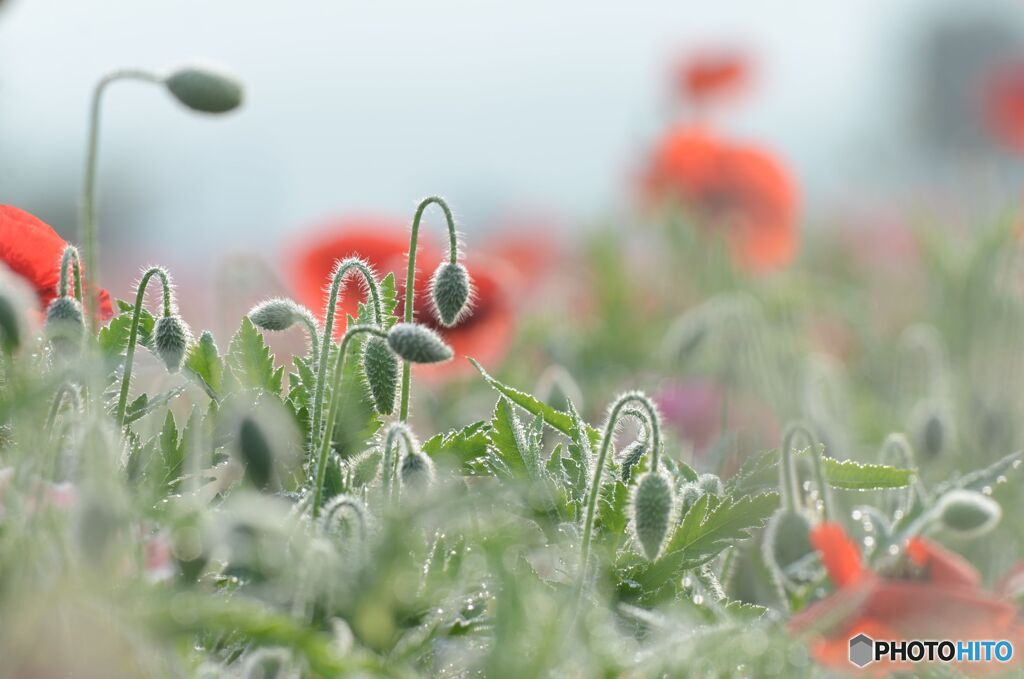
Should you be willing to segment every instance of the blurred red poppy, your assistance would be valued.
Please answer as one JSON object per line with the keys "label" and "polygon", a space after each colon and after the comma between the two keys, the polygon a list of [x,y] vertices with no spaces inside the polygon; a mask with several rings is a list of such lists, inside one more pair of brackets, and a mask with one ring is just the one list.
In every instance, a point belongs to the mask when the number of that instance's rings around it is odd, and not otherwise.
{"label": "blurred red poppy", "polygon": [[1024,151],[1024,61],[1003,65],[993,70],[983,82],[982,94],[983,121],[987,130],[995,140],[1009,150],[1020,153]]}
{"label": "blurred red poppy", "polygon": [[676,71],[676,82],[679,93],[687,100],[698,105],[733,96],[740,93],[748,86],[750,78],[750,65],[746,56],[738,51],[719,50],[702,52],[687,56],[679,62]]}
{"label": "blurred red poppy", "polygon": [[[1010,603],[980,588],[980,579],[974,568],[961,557],[924,538],[913,538],[907,543],[906,554],[910,572],[897,576],[884,576],[869,570],[862,564],[859,550],[839,523],[826,522],[814,527],[810,537],[836,589],[834,593],[793,617],[789,624],[793,633],[814,632],[811,648],[816,659],[824,665],[838,669],[849,669],[848,654],[850,638],[860,633],[879,639],[1006,639],[1008,634],[1020,635],[1016,624],[1017,610]],[[889,664],[879,671],[896,669],[895,664]]]}
{"label": "blurred red poppy", "polygon": [[672,129],[656,146],[645,179],[647,197],[658,203],[676,203],[692,215],[702,227],[722,232],[737,263],[751,270],[762,271],[786,265],[794,258],[797,243],[796,218],[797,199],[794,184],[786,168],[773,156],[760,148],[728,142],[701,128],[686,126]]}
{"label": "blurred red poppy", "polygon": [[[27,280],[35,290],[43,310],[56,297],[60,271],[60,262],[67,244],[51,227],[29,213],[9,205],[0,205],[0,258],[13,271]],[[106,290],[100,290],[98,297],[101,320],[108,320],[113,314],[110,296]]]}
{"label": "blurred red poppy", "polygon": [[[473,257],[465,261],[474,285],[474,300],[471,314],[454,328],[443,328],[435,319],[429,297],[429,280],[445,254],[425,230],[421,230],[417,258],[416,291],[414,310],[417,321],[437,330],[452,347],[457,356],[455,361],[437,366],[417,366],[418,373],[451,375],[472,368],[462,357],[470,356],[486,364],[496,363],[505,355],[513,330],[513,320],[502,263]],[[402,221],[375,218],[344,219],[327,226],[321,236],[303,240],[307,245],[294,257],[291,276],[298,300],[322,316],[328,299],[329,276],[336,260],[356,255],[368,261],[381,277],[394,272],[398,286],[399,302],[396,314],[403,315],[409,229]],[[336,319],[339,334],[344,328],[344,314],[354,314],[364,295],[355,282],[349,281],[341,294]]]}

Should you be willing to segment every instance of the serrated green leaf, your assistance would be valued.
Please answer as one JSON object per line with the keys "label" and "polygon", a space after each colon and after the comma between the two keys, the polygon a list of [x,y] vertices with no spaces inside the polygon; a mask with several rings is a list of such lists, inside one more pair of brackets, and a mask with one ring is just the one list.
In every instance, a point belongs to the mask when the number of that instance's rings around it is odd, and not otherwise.
{"label": "serrated green leaf", "polygon": [[459,429],[436,435],[426,441],[422,446],[422,450],[431,457],[437,459],[446,458],[454,461],[467,470],[466,464],[471,461],[487,454],[488,436],[490,425],[487,421],[478,421]]}
{"label": "serrated green leaf", "polygon": [[184,363],[186,371],[199,380],[215,400],[223,393],[223,381],[224,365],[212,335],[209,331],[204,331],[197,342],[190,347]]}
{"label": "serrated green leaf", "polygon": [[959,488],[980,491],[987,486],[991,487],[997,483],[999,479],[1014,471],[1019,471],[1024,465],[1024,451],[1018,451],[1002,458],[985,468],[971,472],[959,478],[951,480],[936,487],[935,493],[938,497],[950,489]]}
{"label": "serrated green leaf", "polygon": [[489,443],[488,452],[512,477],[525,478],[535,474],[536,468],[533,464],[525,432],[509,400],[501,396],[495,406],[487,436]]}
{"label": "serrated green leaf", "polygon": [[226,363],[230,370],[231,379],[236,380],[242,389],[259,389],[275,394],[280,394],[283,372],[283,368],[274,369],[274,356],[264,341],[263,336],[247,317],[243,317],[240,327],[231,340],[226,357]]}
{"label": "serrated green leaf", "polygon": [[185,449],[183,436],[179,441],[178,432],[172,411],[168,410],[165,417],[164,424],[158,437],[158,448],[161,464],[161,481],[171,489],[175,486],[182,474]]}
{"label": "serrated green leaf", "polygon": [[879,464],[861,463],[851,460],[838,461],[830,457],[823,457],[822,461],[827,484],[834,488],[848,490],[869,490],[899,488],[908,486],[915,470],[898,468]]}
{"label": "serrated green leaf", "polygon": [[[105,355],[112,356],[119,355],[126,351],[129,338],[133,312],[133,306],[122,300],[116,302],[121,312],[99,331],[97,341],[101,350]],[[144,307],[140,314],[138,334],[138,343],[143,346],[148,346],[156,319]]]}
{"label": "serrated green leaf", "polygon": [[[547,425],[567,436],[572,437],[573,422],[570,414],[557,410],[540,401],[531,395],[504,384],[492,376],[473,358],[468,359],[474,365],[488,384],[501,394],[517,405],[533,415],[541,415]],[[587,424],[586,429],[591,446],[597,447],[602,433]]]}
{"label": "serrated green leaf", "polygon": [[731,600],[722,607],[722,611],[729,617],[735,620],[743,622],[751,622],[759,620],[769,611],[766,607],[752,603],[735,600]]}
{"label": "serrated green leaf", "polygon": [[126,409],[124,423],[126,426],[140,419],[151,412],[167,404],[171,400],[185,391],[185,386],[181,385],[151,398],[145,393],[142,394],[129,404]]}

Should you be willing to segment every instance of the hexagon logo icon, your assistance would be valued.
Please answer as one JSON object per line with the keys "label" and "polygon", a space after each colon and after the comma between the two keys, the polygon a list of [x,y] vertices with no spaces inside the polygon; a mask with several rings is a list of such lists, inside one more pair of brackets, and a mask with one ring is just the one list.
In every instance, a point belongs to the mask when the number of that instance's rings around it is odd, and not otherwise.
{"label": "hexagon logo icon", "polygon": [[874,658],[873,646],[874,644],[873,639],[862,633],[850,639],[849,644],[849,658],[850,662],[860,668],[862,668],[873,662]]}

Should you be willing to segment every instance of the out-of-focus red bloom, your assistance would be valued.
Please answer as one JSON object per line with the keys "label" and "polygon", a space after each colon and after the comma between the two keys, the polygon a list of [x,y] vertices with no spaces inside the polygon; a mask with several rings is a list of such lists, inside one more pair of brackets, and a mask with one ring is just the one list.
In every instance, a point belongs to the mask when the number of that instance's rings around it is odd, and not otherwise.
{"label": "out-of-focus red bloom", "polygon": [[[425,375],[448,375],[472,368],[462,357],[470,356],[486,364],[500,361],[507,349],[515,325],[501,261],[470,257],[464,263],[470,274],[474,289],[472,313],[454,328],[442,328],[434,316],[429,294],[430,279],[445,254],[425,229],[421,229],[417,256],[416,295],[414,310],[416,320],[438,331],[452,347],[456,355],[456,361],[435,366],[416,366],[418,373]],[[398,288],[399,304],[396,314],[404,314],[404,283],[406,275],[409,230],[405,224],[396,220],[369,218],[343,220],[327,226],[319,237],[303,240],[309,244],[295,256],[292,277],[298,300],[322,317],[328,298],[329,276],[337,260],[350,256],[358,256],[369,262],[381,277],[394,272]],[[365,298],[358,286],[358,277],[353,276],[340,296],[336,321],[339,334],[344,330],[345,314],[355,314],[358,302]]]}
{"label": "out-of-focus red bloom", "polygon": [[1002,65],[993,71],[983,82],[982,97],[983,123],[994,139],[1009,150],[1020,153],[1024,151],[1024,61]]}
{"label": "out-of-focus red bloom", "polygon": [[720,50],[699,53],[687,56],[679,62],[676,71],[676,80],[678,91],[686,100],[698,105],[730,97],[740,93],[749,85],[750,75],[750,63],[745,55],[737,51]]}
{"label": "out-of-focus red bloom", "polygon": [[[905,577],[887,577],[864,568],[858,548],[839,523],[825,522],[812,529],[810,538],[836,588],[834,593],[792,617],[789,629],[796,634],[813,630],[812,653],[821,664],[838,669],[851,669],[848,660],[849,639],[861,632],[876,639],[1006,639],[1009,634],[1017,641],[1021,631],[1016,622],[1017,612],[1012,604],[980,588],[979,575],[963,558],[924,538],[912,538],[906,546],[907,560],[912,569]],[[878,671],[893,671],[895,664],[887,664]]]}
{"label": "out-of-focus red bloom", "polygon": [[773,155],[757,147],[729,142],[702,128],[683,126],[671,130],[656,146],[645,177],[645,188],[648,198],[657,203],[676,203],[693,216],[702,227],[722,232],[738,265],[753,270],[767,270],[788,264],[795,254],[797,243],[796,219],[797,199],[794,184],[787,170]]}
{"label": "out-of-focus red bloom", "polygon": [[[67,244],[51,227],[29,213],[9,205],[0,205],[0,258],[13,271],[28,281],[35,290],[43,310],[56,297],[60,271],[60,262]],[[99,290],[100,319],[107,320],[114,314],[109,293],[105,290]]]}

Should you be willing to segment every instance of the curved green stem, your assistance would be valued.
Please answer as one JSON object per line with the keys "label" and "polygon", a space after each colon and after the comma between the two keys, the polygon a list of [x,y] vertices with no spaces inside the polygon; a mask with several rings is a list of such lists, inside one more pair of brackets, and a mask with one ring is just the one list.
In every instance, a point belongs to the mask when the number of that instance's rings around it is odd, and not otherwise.
{"label": "curved green stem", "polygon": [[301,307],[299,315],[300,320],[306,328],[311,346],[311,354],[314,366],[319,370],[320,357],[319,326],[313,314],[306,307]]}
{"label": "curved green stem", "polygon": [[68,269],[71,268],[74,276],[74,293],[75,299],[82,304],[83,299],[82,292],[82,286],[81,265],[78,250],[73,245],[68,245],[65,249],[61,260],[58,287],[58,296],[63,297],[68,296]]}
{"label": "curved green stem", "polygon": [[[404,322],[413,323],[415,292],[415,278],[419,228],[424,211],[432,204],[438,205],[443,212],[446,220],[449,240],[449,251],[448,256],[449,262],[453,264],[457,263],[458,253],[458,240],[453,215],[445,200],[437,196],[431,196],[421,201],[415,212],[411,230],[407,272],[405,283],[404,316]],[[403,360],[403,368],[401,388],[400,413],[399,418],[404,423],[408,418],[410,390],[411,386],[411,363]]]}
{"label": "curved green stem", "polygon": [[393,459],[393,450],[395,446],[396,439],[401,439],[405,446],[406,453],[411,454],[417,450],[417,446],[408,427],[401,423],[397,423],[388,430],[384,446],[384,456],[382,462],[383,485],[385,498],[390,500],[392,493],[392,488],[397,476],[398,462],[397,456]]}
{"label": "curved green stem", "polygon": [[386,338],[387,334],[375,326],[362,325],[349,328],[343,336],[335,362],[332,377],[332,394],[329,402],[325,424],[325,431],[321,439],[319,450],[315,483],[313,510],[313,518],[316,519],[319,515],[325,471],[331,445],[331,441],[337,415],[338,405],[340,400],[339,395],[348,345],[352,338],[361,333],[367,333]]}
{"label": "curved green stem", "polygon": [[383,317],[379,287],[373,272],[363,260],[353,257],[337,262],[332,277],[328,303],[325,309],[323,334],[320,346],[323,360],[318,362],[310,431],[311,438],[310,443],[311,450],[315,450],[322,434],[321,426],[323,403],[326,387],[326,372],[330,354],[329,349],[332,345],[334,321],[340,288],[350,272],[355,271],[361,274],[367,286],[374,315],[374,320],[378,327],[383,327]]}
{"label": "curved green stem", "polygon": [[[779,489],[782,496],[783,506],[789,511],[796,511],[800,504],[801,492],[793,458],[795,438],[802,435],[811,448],[816,478],[825,505],[823,478],[821,466],[820,454],[817,449],[815,435],[807,425],[801,422],[792,422],[786,427],[783,438],[781,452]],[[827,508],[825,512],[827,519]]]}
{"label": "curved green stem", "polygon": [[[95,205],[95,187],[102,97],[108,85],[118,80],[132,79],[156,83],[161,82],[159,76],[145,71],[134,69],[123,69],[109,73],[100,79],[94,89],[91,102],[84,175],[82,205],[82,241],[85,253],[84,268],[90,277],[91,290],[99,290],[99,285],[97,223]],[[96,295],[90,294],[86,306],[89,331],[94,331],[98,321]]]}
{"label": "curved green stem", "polygon": [[623,394],[612,406],[601,441],[598,455],[589,492],[581,541],[582,542],[579,586],[581,587],[587,571],[597,500],[600,493],[602,472],[615,434],[615,428],[622,412],[628,406],[633,405],[645,413],[650,432],[652,448],[651,453],[651,471],[656,474],[659,469],[659,457],[661,444],[660,421],[654,404],[644,395],[638,392]]}
{"label": "curved green stem", "polygon": [[169,277],[166,271],[160,267],[152,267],[145,272],[139,284],[136,296],[125,359],[124,370],[116,414],[116,420],[119,430],[123,427],[128,394],[132,372],[135,352],[138,341],[138,334],[141,312],[144,304],[146,288],[154,275],[159,277],[162,285],[163,315],[167,317],[173,314],[173,301]]}
{"label": "curved green stem", "polygon": [[359,528],[359,536],[360,542],[364,543],[367,535],[367,530],[365,514],[362,505],[357,501],[350,497],[340,497],[336,501],[332,501],[329,511],[324,515],[322,526],[325,532],[329,531],[336,515],[346,509],[356,518],[356,522]]}
{"label": "curved green stem", "polygon": [[[880,451],[880,463],[885,464],[892,464],[907,469],[913,469],[915,465],[912,448],[906,436],[901,433],[891,433],[885,438]],[[906,512],[911,508],[915,491],[914,487],[917,482],[916,477],[900,495],[900,499],[896,506]],[[892,504],[887,502],[888,509],[893,509]]]}

